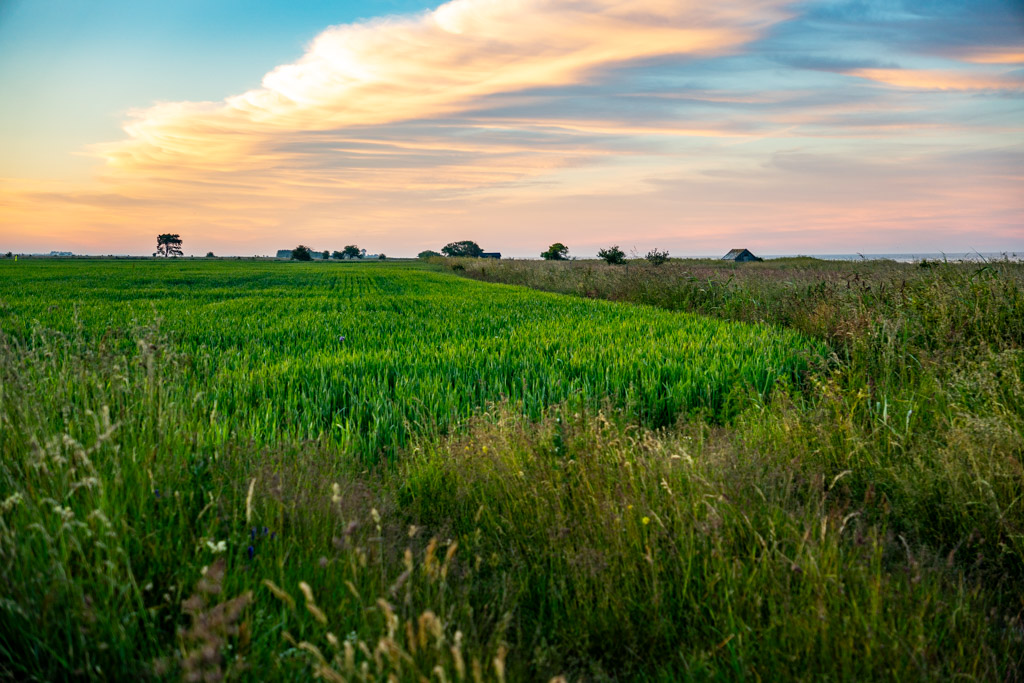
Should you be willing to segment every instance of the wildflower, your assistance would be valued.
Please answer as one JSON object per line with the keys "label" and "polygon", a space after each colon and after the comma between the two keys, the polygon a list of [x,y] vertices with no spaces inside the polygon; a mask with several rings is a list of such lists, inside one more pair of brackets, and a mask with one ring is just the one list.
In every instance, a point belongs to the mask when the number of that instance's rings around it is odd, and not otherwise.
{"label": "wildflower", "polygon": [[335,482],[332,485],[332,502],[337,505],[341,503],[341,489],[339,484]]}
{"label": "wildflower", "polygon": [[65,522],[71,521],[74,517],[74,512],[70,508],[62,506],[58,504],[53,506],[53,511]]}
{"label": "wildflower", "polygon": [[220,541],[215,543],[214,541],[207,541],[206,545],[210,550],[213,554],[218,554],[226,552],[227,548],[226,541]]}
{"label": "wildflower", "polygon": [[251,521],[252,513],[252,504],[255,486],[256,482],[256,478],[253,478],[250,483],[246,500],[246,521],[247,523]]}
{"label": "wildflower", "polygon": [[650,518],[646,516],[644,516],[641,521],[643,525],[647,526],[650,522]]}
{"label": "wildflower", "polygon": [[254,546],[250,545],[247,550],[248,554],[248,557],[251,561],[254,557],[255,551]]}
{"label": "wildflower", "polygon": [[15,492],[0,504],[0,511],[7,512],[23,502],[23,495],[19,492]]}
{"label": "wildflower", "polygon": [[344,335],[339,335],[338,340],[340,342],[344,342],[346,338]]}

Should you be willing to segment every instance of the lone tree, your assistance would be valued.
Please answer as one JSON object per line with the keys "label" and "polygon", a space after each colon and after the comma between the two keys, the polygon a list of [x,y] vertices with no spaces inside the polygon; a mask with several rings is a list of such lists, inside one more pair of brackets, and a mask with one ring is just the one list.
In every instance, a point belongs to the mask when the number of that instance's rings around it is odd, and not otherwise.
{"label": "lone tree", "polygon": [[427,259],[433,257],[439,257],[442,255],[436,251],[430,250],[425,250],[418,253],[418,258],[423,259]]}
{"label": "lone tree", "polygon": [[613,245],[613,246],[599,250],[597,254],[598,257],[604,260],[609,264],[621,264],[625,263],[625,253],[620,249],[618,245]]}
{"label": "lone tree", "polygon": [[568,247],[558,241],[557,243],[552,244],[547,251],[541,253],[540,256],[546,260],[566,260],[568,256]]}
{"label": "lone tree", "polygon": [[157,241],[157,254],[165,257],[178,256],[184,255],[181,248],[182,240],[179,234],[169,234],[158,234]]}
{"label": "lone tree", "polygon": [[655,266],[660,266],[668,260],[669,256],[669,251],[660,251],[656,248],[654,248],[645,255],[646,260]]}
{"label": "lone tree", "polygon": [[291,257],[292,259],[302,261],[312,261],[312,255],[310,249],[306,246],[300,245],[292,250]]}
{"label": "lone tree", "polygon": [[464,241],[453,242],[446,245],[441,251],[445,256],[454,257],[480,257],[484,252],[476,242],[469,240],[462,240]]}
{"label": "lone tree", "polygon": [[361,250],[358,246],[354,245],[348,245],[343,248],[342,254],[343,258],[362,258],[366,250]]}

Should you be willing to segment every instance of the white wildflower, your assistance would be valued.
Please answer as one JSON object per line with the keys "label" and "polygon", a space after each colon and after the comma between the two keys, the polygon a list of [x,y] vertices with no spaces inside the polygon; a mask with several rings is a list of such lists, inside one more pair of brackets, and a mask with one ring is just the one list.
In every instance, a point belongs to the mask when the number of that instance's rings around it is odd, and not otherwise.
{"label": "white wildflower", "polygon": [[15,507],[23,502],[23,495],[19,492],[15,492],[0,504],[0,511],[7,513]]}

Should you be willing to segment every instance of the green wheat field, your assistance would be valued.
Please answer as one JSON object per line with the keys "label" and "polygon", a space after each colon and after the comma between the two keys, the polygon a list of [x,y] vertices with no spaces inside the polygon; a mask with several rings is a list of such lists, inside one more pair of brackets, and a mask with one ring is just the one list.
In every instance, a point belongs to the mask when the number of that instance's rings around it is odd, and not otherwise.
{"label": "green wheat field", "polygon": [[77,679],[410,681],[629,680],[1018,680],[1024,672],[1024,267],[1011,261],[967,264],[832,263],[795,258],[740,266],[674,259],[664,265],[433,260],[429,263],[304,263],[220,260],[40,260],[0,261],[0,677],[13,680]]}

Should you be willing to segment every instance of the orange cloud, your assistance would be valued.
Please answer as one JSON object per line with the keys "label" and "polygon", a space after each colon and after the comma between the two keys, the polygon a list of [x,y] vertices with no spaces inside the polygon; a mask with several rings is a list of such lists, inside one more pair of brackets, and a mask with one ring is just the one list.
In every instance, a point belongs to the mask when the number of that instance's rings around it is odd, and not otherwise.
{"label": "orange cloud", "polygon": [[962,58],[969,62],[981,64],[1024,64],[1024,51],[1018,47],[989,50],[974,53]]}
{"label": "orange cloud", "polygon": [[781,0],[705,3],[694,0],[454,0],[435,10],[412,18],[390,19],[333,28],[322,33],[299,62],[279,67],[264,77],[262,87],[217,103],[166,103],[132,113],[127,140],[94,147],[115,173],[158,173],[173,166],[176,172],[184,166],[213,171],[259,167],[270,161],[261,153],[269,139],[282,132],[347,129],[441,116],[471,110],[480,98],[532,88],[547,88],[581,83],[599,69],[629,61],[666,55],[716,55],[735,50],[781,18]]}
{"label": "orange cloud", "polygon": [[848,70],[849,75],[902,88],[932,90],[1014,90],[1024,88],[1024,80],[1007,74],[978,73],[965,71],[910,69],[882,68]]}

